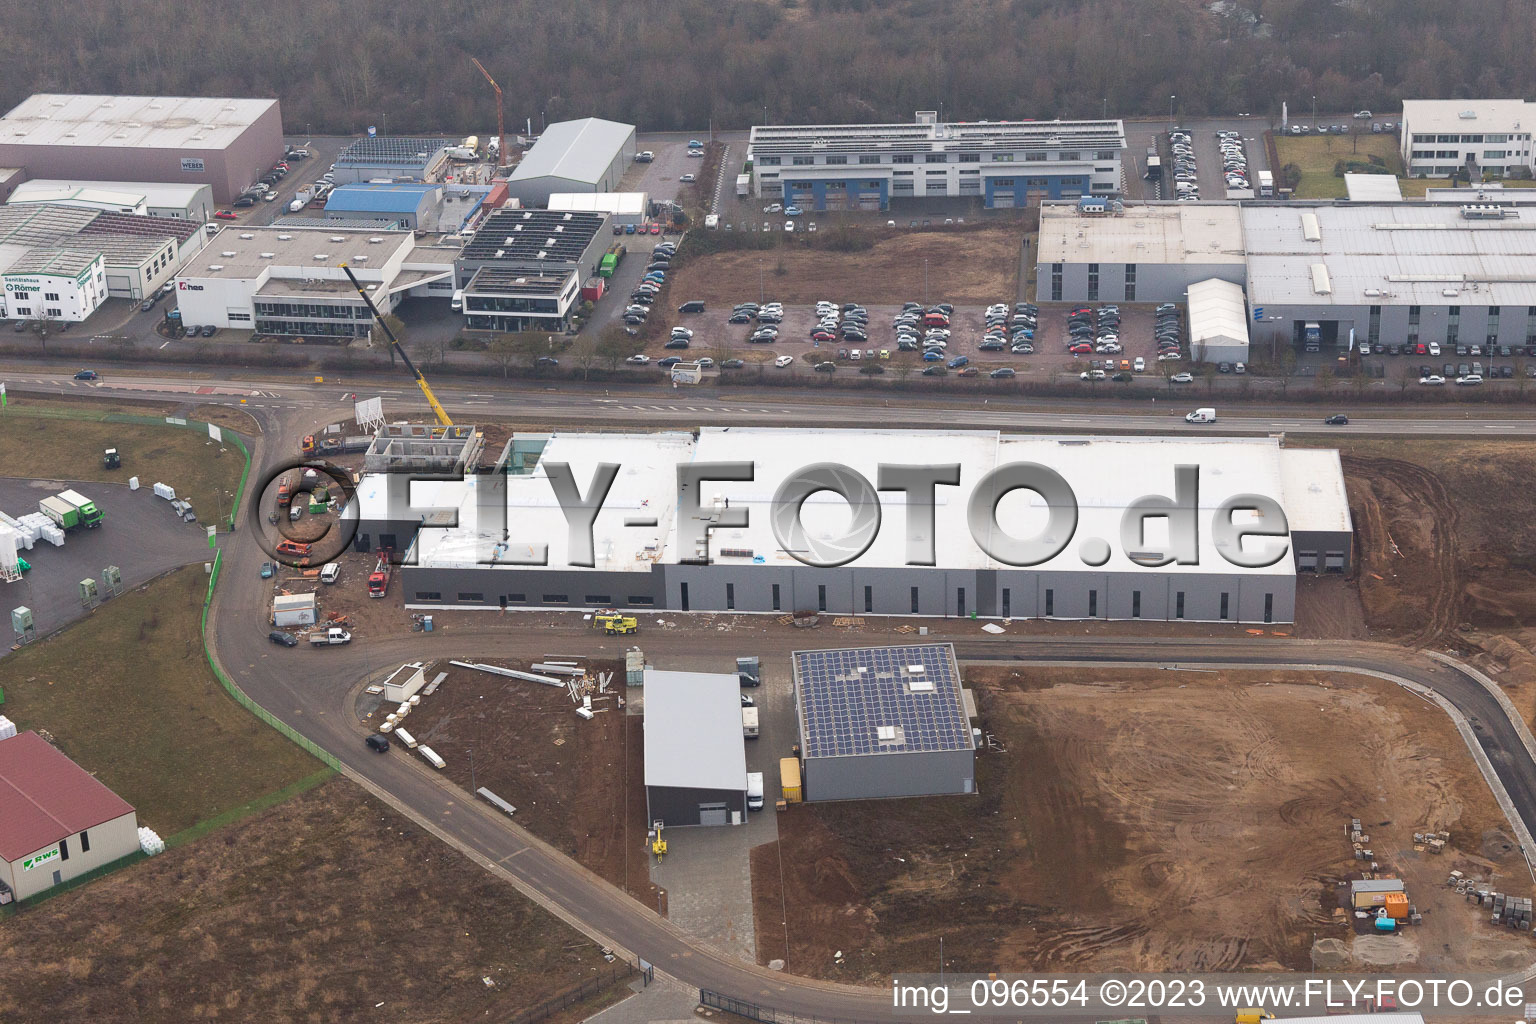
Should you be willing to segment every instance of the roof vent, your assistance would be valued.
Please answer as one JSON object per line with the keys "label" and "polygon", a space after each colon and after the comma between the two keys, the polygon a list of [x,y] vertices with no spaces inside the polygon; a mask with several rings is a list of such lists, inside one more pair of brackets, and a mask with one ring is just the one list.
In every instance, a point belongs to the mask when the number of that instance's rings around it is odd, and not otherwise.
{"label": "roof vent", "polygon": [[249,240],[253,239],[254,235],[248,232],[240,233],[239,237],[244,240]]}
{"label": "roof vent", "polygon": [[208,270],[215,272],[221,271],[224,269],[224,265],[215,264],[209,265]]}
{"label": "roof vent", "polygon": [[342,242],[345,240],[344,236],[330,236],[329,240],[332,242]]}
{"label": "roof vent", "polygon": [[1460,111],[1457,115],[1459,119],[1468,120],[1474,120],[1478,117],[1476,110],[1472,109]]}
{"label": "roof vent", "polygon": [[272,252],[261,252],[260,257],[264,259],[271,259],[275,258],[276,253]]}
{"label": "roof vent", "polygon": [[919,678],[913,678],[908,680],[908,687],[909,691],[914,693],[929,692],[934,692],[936,688],[934,683],[930,680]]}
{"label": "roof vent", "polygon": [[1321,240],[1320,225],[1317,215],[1311,212],[1303,212],[1300,217],[1303,236],[1308,242],[1317,242]]}
{"label": "roof vent", "polygon": [[1326,265],[1322,263],[1313,263],[1311,267],[1311,274],[1314,292],[1319,295],[1329,295],[1332,291],[1330,276]]}
{"label": "roof vent", "polygon": [[238,254],[234,251],[227,250],[220,253],[222,257],[229,258],[233,258]]}
{"label": "roof vent", "polygon": [[896,741],[896,727],[887,725],[877,727],[877,739],[881,742],[890,743]]}
{"label": "roof vent", "polygon": [[279,240],[286,241],[291,240],[293,236],[289,234],[280,234],[277,236]]}
{"label": "roof vent", "polygon": [[127,127],[134,128],[142,127],[142,123],[135,121],[126,122]]}
{"label": "roof vent", "polygon": [[316,261],[325,261],[329,259],[329,254],[321,253],[316,253],[312,258]]}
{"label": "roof vent", "polygon": [[369,257],[365,254],[359,254],[354,256],[354,262],[364,262],[368,261]]}
{"label": "roof vent", "polygon": [[379,236],[373,236],[368,239],[368,244],[378,244],[383,242],[383,238]]}

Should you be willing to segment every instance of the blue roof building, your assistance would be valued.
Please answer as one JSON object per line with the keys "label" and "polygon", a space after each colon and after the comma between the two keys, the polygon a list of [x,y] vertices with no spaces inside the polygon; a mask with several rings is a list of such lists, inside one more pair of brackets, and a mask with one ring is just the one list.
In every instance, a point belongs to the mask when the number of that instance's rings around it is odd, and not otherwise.
{"label": "blue roof building", "polygon": [[326,199],[325,220],[345,222],[353,226],[371,225],[381,227],[414,230],[426,223],[435,224],[443,200],[442,185],[430,183],[356,183],[337,187]]}

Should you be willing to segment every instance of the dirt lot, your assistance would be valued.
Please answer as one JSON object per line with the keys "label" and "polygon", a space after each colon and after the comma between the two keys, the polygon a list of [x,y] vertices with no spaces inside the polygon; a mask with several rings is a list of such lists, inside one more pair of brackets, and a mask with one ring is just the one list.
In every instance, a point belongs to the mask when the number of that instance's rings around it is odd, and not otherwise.
{"label": "dirt lot", "polygon": [[1016,299],[1023,227],[1012,226],[895,233],[881,236],[870,249],[856,252],[823,251],[791,243],[774,249],[729,251],[689,258],[668,283],[670,292],[680,304],[684,296],[728,309],[737,302],[758,298],[762,289],[787,304],[811,305],[823,298],[898,306],[905,300],[981,304]]}
{"label": "dirt lot", "polygon": [[[1501,965],[1528,955],[1529,939],[1490,926],[1442,885],[1447,871],[1457,866],[1519,893],[1530,886],[1521,860],[1485,840],[1507,826],[1445,714],[1404,691],[1369,680],[1258,673],[1234,675],[970,668],[985,725],[1008,751],[978,755],[978,797],[795,806],[779,817],[780,841],[753,851],[758,921],[778,924],[780,854],[789,901],[788,971],[870,984],[893,971],[930,969],[940,934],[951,970],[986,970],[1003,963],[1026,971],[1308,969],[1313,936],[1351,939],[1351,929],[1334,918],[1337,884],[1358,869],[1344,831],[1350,816],[1366,821],[1377,858],[1406,879],[1425,922],[1382,951],[1374,935],[1354,951],[1360,957],[1413,959],[1428,969]],[[1411,834],[1425,827],[1450,830],[1453,850],[1436,857],[1412,852]],[[785,955],[783,928],[759,927],[758,950],[764,960]]]}
{"label": "dirt lot", "polygon": [[[483,786],[517,807],[516,822],[607,880],[627,890],[649,906],[656,906],[656,890],[649,882],[647,857],[644,851],[645,820],[642,718],[626,715],[617,702],[623,694],[623,662],[594,662],[591,670],[615,672],[609,695],[594,695],[595,717],[589,721],[579,718],[566,690],[442,664],[428,668],[428,681],[444,670],[450,675],[407,719],[408,730],[419,742],[431,746],[448,764],[443,774],[467,791]],[[528,671],[530,664],[496,661],[489,663]],[[470,766],[469,750],[473,749],[473,782]]]}
{"label": "dirt lot", "polygon": [[39,904],[0,927],[0,1018],[17,1021],[59,1017],[105,1022],[159,1020],[414,1021],[500,1020],[608,969],[596,947],[516,893],[514,889],[341,779],[335,781],[198,841]]}

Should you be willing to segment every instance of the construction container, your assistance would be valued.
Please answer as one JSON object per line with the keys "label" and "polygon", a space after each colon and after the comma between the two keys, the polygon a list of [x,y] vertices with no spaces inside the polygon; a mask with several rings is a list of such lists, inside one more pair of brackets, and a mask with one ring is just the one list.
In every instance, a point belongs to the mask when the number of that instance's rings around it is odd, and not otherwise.
{"label": "construction container", "polygon": [[1406,892],[1389,892],[1384,895],[1384,908],[1388,916],[1396,920],[1405,920],[1409,915],[1409,901]]}
{"label": "construction container", "polygon": [[637,647],[626,652],[626,686],[643,686],[645,664],[643,652]]}
{"label": "construction container", "polygon": [[1365,879],[1351,881],[1351,897],[1353,907],[1357,909],[1369,909],[1385,905],[1387,893],[1403,893],[1405,884],[1399,879]]}
{"label": "construction container", "polygon": [[789,803],[803,802],[803,795],[799,760],[794,757],[781,758],[780,765],[781,783],[783,799]]}

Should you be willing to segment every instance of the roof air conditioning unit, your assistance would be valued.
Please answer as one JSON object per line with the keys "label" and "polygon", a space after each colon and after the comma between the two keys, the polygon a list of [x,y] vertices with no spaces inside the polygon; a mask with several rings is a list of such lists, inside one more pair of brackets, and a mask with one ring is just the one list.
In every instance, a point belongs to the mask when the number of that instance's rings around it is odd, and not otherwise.
{"label": "roof air conditioning unit", "polygon": [[276,253],[272,252],[261,252],[260,257],[264,259],[271,259],[275,258]]}
{"label": "roof air conditioning unit", "polygon": [[280,234],[277,236],[279,240],[286,241],[291,240],[293,236],[289,234]]}
{"label": "roof air conditioning unit", "polygon": [[234,251],[224,251],[220,254],[226,258],[233,258],[238,254]]}
{"label": "roof air conditioning unit", "polygon": [[239,234],[239,238],[246,240],[250,240],[254,238],[254,234],[247,232]]}
{"label": "roof air conditioning unit", "polygon": [[339,243],[345,240],[344,236],[330,236],[329,241]]}
{"label": "roof air conditioning unit", "polygon": [[368,239],[368,244],[378,244],[383,241],[382,237],[377,236],[373,236]]}
{"label": "roof air conditioning unit", "polygon": [[317,253],[312,258],[317,262],[321,261],[325,261],[329,259],[329,254]]}
{"label": "roof air conditioning unit", "polygon": [[208,270],[215,272],[222,271],[225,267],[222,265],[215,264],[213,265],[209,265]]}

